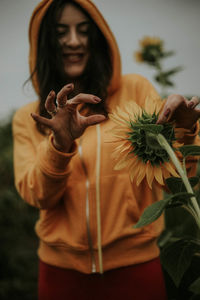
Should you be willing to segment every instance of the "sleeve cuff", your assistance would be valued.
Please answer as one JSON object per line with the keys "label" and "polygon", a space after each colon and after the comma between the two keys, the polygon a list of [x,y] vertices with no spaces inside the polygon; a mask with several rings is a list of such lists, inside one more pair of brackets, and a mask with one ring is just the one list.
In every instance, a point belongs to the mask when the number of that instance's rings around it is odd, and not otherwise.
{"label": "sleeve cuff", "polygon": [[71,151],[70,153],[66,153],[58,151],[54,146],[52,142],[53,137],[50,135],[48,140],[43,141],[39,147],[39,160],[41,168],[45,173],[48,173],[54,175],[65,175],[70,172],[68,165],[68,164],[73,156],[77,153],[77,146],[75,142],[72,145]]}

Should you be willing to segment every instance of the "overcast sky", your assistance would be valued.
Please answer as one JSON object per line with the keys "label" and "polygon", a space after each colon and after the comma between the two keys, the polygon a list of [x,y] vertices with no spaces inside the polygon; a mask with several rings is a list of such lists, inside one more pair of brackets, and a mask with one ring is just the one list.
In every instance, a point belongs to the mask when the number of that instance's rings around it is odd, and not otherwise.
{"label": "overcast sky", "polygon": [[[200,10],[200,0],[96,0],[92,0],[99,8],[108,22],[118,42],[122,58],[123,73],[138,73],[143,75],[149,79],[156,87],[159,92],[160,88],[153,80],[154,71],[146,65],[137,63],[133,58],[133,52],[138,49],[138,42],[146,35],[159,37],[164,40],[166,50],[173,50],[177,53],[165,61],[165,69],[181,65],[185,69],[173,77],[176,84],[175,89],[167,90],[171,93],[178,93],[186,95],[200,95],[200,20],[199,16]],[[28,24],[33,9],[39,0],[0,0],[0,33],[1,39],[0,72],[0,92],[1,98],[0,119],[7,117],[10,112],[27,103],[37,98],[30,84],[23,90],[23,84],[29,75],[28,66]]]}

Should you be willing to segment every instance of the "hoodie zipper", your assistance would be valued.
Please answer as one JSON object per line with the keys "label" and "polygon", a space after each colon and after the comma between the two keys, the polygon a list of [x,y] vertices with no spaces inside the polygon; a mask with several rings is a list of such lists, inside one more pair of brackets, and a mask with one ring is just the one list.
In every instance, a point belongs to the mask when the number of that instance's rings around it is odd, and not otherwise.
{"label": "hoodie zipper", "polygon": [[80,138],[80,141],[78,149],[81,160],[82,165],[86,178],[86,212],[86,219],[87,233],[89,248],[91,256],[92,266],[92,273],[96,273],[96,266],[94,252],[93,246],[91,233],[90,226],[90,213],[89,196],[89,190],[90,184],[86,168],[83,160],[82,143],[82,138]]}

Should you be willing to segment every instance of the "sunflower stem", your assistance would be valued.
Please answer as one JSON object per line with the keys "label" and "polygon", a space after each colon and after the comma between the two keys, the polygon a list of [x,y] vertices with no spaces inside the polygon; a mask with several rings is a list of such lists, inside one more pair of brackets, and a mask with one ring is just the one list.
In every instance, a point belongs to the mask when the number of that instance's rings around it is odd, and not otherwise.
{"label": "sunflower stem", "polygon": [[183,169],[185,174],[187,175],[186,164],[186,158],[184,156],[183,161]]}
{"label": "sunflower stem", "polygon": [[[173,150],[163,135],[159,133],[160,134],[156,135],[156,138],[161,147],[163,147],[166,151],[171,159],[177,170],[183,182],[188,193],[194,193],[187,176],[180,163],[178,159]],[[191,198],[191,202],[192,206],[190,209],[188,206],[188,209],[194,217],[199,228],[200,228],[200,209],[196,199],[193,195]]]}

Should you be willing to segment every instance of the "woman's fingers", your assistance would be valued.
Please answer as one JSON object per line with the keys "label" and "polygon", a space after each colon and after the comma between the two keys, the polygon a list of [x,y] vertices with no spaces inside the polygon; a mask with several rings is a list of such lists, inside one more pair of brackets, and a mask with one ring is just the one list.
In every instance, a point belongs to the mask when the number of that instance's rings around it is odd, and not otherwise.
{"label": "woman's fingers", "polygon": [[58,108],[63,108],[68,105],[68,109],[74,111],[79,104],[84,103],[89,103],[96,104],[100,102],[101,100],[100,98],[94,95],[81,93],[69,100],[68,99],[68,94],[74,89],[74,85],[72,84],[66,84],[60,91],[57,95],[57,97],[56,101],[57,107],[54,102],[55,98],[55,92],[53,91],[50,92],[45,103],[45,107],[48,112],[52,116],[56,114]]}
{"label": "woman's fingers", "polygon": [[200,100],[199,97],[195,96],[193,96],[189,102],[188,105],[188,107],[193,108],[195,108],[200,109],[199,104],[200,104]]}
{"label": "woman's fingers", "polygon": [[74,85],[71,83],[66,85],[61,89],[57,95],[57,99],[56,102],[58,107],[61,108],[65,107],[67,103],[67,99],[68,99],[67,97],[70,92],[74,89]]}
{"label": "woman's fingers", "polygon": [[92,115],[85,118],[84,123],[85,127],[86,127],[97,124],[102,122],[107,118],[103,115],[97,114],[99,115]]}
{"label": "woman's fingers", "polygon": [[37,114],[33,113],[31,113],[31,117],[37,122],[43,125],[49,127],[47,128],[52,129],[52,124],[51,120],[43,117]]}
{"label": "woman's fingers", "polygon": [[184,97],[180,95],[171,95],[167,99],[163,109],[158,119],[157,124],[162,124],[168,122],[175,122],[176,127],[185,128],[185,129],[189,129],[191,130],[194,126],[197,120],[199,119],[200,115],[199,101],[198,97],[193,97],[190,101]]}
{"label": "woman's fingers", "polygon": [[68,99],[68,104],[77,106],[78,104],[85,103],[98,104],[101,100],[100,98],[94,95],[89,94],[85,94],[81,93],[79,94],[73,98],[69,100]]}
{"label": "woman's fingers", "polygon": [[55,96],[55,92],[52,90],[47,97],[45,104],[45,107],[47,111],[52,117],[56,114],[57,110],[56,106],[54,102]]}
{"label": "woman's fingers", "polygon": [[[78,110],[77,107],[79,104],[84,103],[98,104],[101,100],[100,98],[94,95],[88,94],[79,94],[69,100],[67,99],[68,95],[74,88],[73,84],[69,84],[64,86],[57,95],[56,105],[55,100],[56,95],[54,91],[51,91],[47,97],[45,104],[46,111],[54,118],[48,119],[43,117],[37,114],[33,113],[31,115],[34,120],[52,130],[56,136],[56,141],[64,139],[65,140],[67,135],[69,137],[69,132],[73,133],[73,137],[77,138],[82,134],[86,127],[97,124],[105,120],[107,118],[104,116],[99,114],[93,115],[86,117],[81,115]],[[63,143],[59,142],[60,146]]]}
{"label": "woman's fingers", "polygon": [[188,104],[187,105],[188,100],[182,96],[180,95],[170,95],[167,99],[162,111],[159,116],[157,123],[157,124],[161,124],[165,123],[169,121],[171,121],[171,119],[174,113],[180,106],[184,107],[185,105],[186,109]]}

